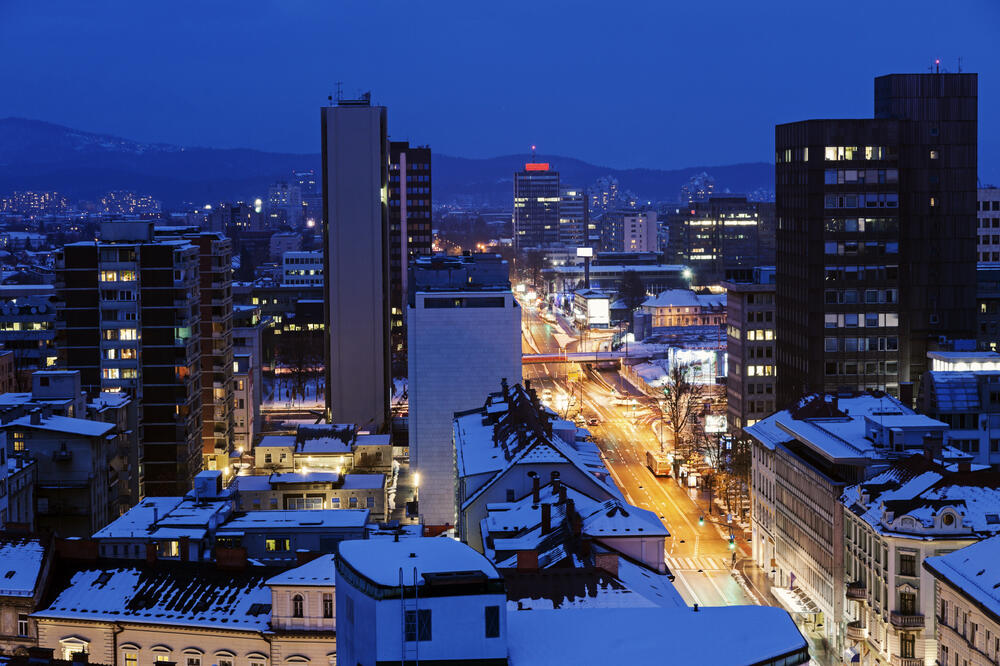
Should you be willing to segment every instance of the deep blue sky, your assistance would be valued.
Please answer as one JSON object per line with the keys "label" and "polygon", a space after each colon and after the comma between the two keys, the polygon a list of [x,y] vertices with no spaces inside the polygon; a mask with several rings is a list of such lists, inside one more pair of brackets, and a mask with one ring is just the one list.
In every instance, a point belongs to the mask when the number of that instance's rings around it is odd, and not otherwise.
{"label": "deep blue sky", "polygon": [[143,141],[298,152],[318,151],[318,108],[341,80],[346,94],[371,89],[377,102],[388,105],[392,136],[430,145],[438,152],[477,158],[524,151],[534,142],[542,153],[569,155],[609,166],[681,167],[773,159],[773,124],[807,117],[871,116],[873,76],[894,72],[925,71],[936,56],[952,71],[963,56],[963,70],[980,72],[980,162],[983,179],[1000,181],[1000,3],[995,0],[842,0],[832,3],[807,0],[672,1],[510,0],[495,2],[436,0],[0,0],[0,116],[23,116]]}

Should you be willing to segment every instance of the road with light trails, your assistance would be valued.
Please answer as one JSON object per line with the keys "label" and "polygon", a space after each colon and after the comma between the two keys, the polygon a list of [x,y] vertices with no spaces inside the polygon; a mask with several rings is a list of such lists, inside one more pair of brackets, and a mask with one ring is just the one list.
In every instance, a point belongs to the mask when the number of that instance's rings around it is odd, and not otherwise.
{"label": "road with light trails", "polygon": [[[732,605],[760,603],[753,591],[745,591],[731,573],[733,551],[729,549],[729,529],[711,521],[725,521],[720,515],[707,515],[705,502],[696,502],[688,490],[680,488],[672,479],[654,477],[644,462],[646,450],[660,447],[649,424],[649,411],[615,403],[612,386],[622,393],[630,390],[613,368],[582,373],[582,381],[569,385],[567,379],[570,363],[524,365],[524,378],[541,392],[546,388],[553,390],[553,405],[565,405],[567,401],[558,399],[573,390],[585,418],[598,418],[598,425],[588,426],[603,453],[617,485],[631,504],[656,512],[670,532],[665,555],[668,567],[676,575],[675,585],[686,602],[704,605]],[[560,351],[554,333],[566,333],[556,325],[544,321],[534,309],[525,308],[524,345],[525,353],[546,353]],[[749,556],[749,546],[741,539],[737,539],[739,556]],[[574,415],[577,407],[563,408],[563,415]],[[706,524],[698,525],[700,515],[705,515]]]}

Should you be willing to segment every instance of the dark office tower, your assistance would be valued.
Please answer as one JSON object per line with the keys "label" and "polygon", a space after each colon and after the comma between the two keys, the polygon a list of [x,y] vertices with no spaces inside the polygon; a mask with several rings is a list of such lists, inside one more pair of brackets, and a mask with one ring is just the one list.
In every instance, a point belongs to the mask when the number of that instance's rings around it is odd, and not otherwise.
{"label": "dark office tower", "polygon": [[559,173],[551,170],[549,163],[526,163],[524,170],[514,173],[514,203],[513,220],[515,249],[522,250],[531,247],[542,247],[559,242],[559,213],[560,191]]}
{"label": "dark office tower", "polygon": [[143,474],[147,496],[181,495],[190,490],[193,477],[202,467],[200,318],[199,249],[186,239],[156,240],[153,222],[110,222],[101,224],[101,240],[68,244],[57,254],[56,287],[61,306],[56,324],[60,366],[81,372],[82,387],[92,395],[102,391],[128,393],[138,401]]}
{"label": "dark office tower", "polygon": [[402,351],[406,346],[405,319],[408,285],[408,264],[417,257],[428,256],[432,253],[432,204],[431,151],[429,147],[410,146],[408,142],[395,142],[390,142],[389,171],[389,226],[390,316],[392,353]]}
{"label": "dark office tower", "polygon": [[562,186],[560,190],[559,215],[559,242],[566,245],[579,247],[588,245],[589,205],[588,195],[584,189],[575,187]]}
{"label": "dark office tower", "polygon": [[877,388],[907,397],[927,367],[926,353],[951,340],[975,338],[976,248],[977,74],[909,74],[876,78],[874,119],[814,120],[776,126],[777,245],[776,320],[778,407],[789,405],[807,391]]}
{"label": "dark office tower", "polygon": [[389,349],[388,172],[387,112],[385,107],[372,106],[368,95],[359,100],[340,100],[337,106],[321,108],[324,228],[326,295],[324,299],[327,343],[326,372],[327,407],[334,422],[356,424],[364,428],[380,429],[387,423],[390,379]]}

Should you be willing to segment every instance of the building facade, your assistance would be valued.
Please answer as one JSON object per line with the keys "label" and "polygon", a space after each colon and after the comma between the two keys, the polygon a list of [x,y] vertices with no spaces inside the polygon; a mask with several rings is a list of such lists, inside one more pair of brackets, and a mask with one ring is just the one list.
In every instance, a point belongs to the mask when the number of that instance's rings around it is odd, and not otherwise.
{"label": "building facade", "polygon": [[323,181],[326,295],[324,299],[326,331],[326,403],[334,421],[359,424],[380,430],[388,421],[390,381],[389,344],[389,284],[388,173],[387,108],[371,105],[369,97],[356,101],[340,100],[337,105],[321,109]]}
{"label": "building facade", "polygon": [[521,251],[529,247],[541,247],[557,243],[560,239],[560,184],[559,173],[551,169],[548,163],[529,162],[524,165],[524,169],[514,173],[514,206],[513,217],[514,245],[517,250]]}
{"label": "building facade", "polygon": [[882,76],[875,80],[875,118],[868,119],[804,121],[776,126],[777,268],[778,404],[787,406],[809,391],[876,388],[899,394],[903,384],[917,383],[927,366],[927,347],[941,339],[975,338],[975,224],[977,161],[977,76],[973,74],[911,74]]}
{"label": "building facade", "polygon": [[390,322],[393,352],[401,351],[406,342],[404,331],[407,294],[408,266],[411,261],[420,256],[429,256],[432,252],[432,160],[430,147],[410,146],[408,142],[391,141],[389,145],[389,252]]}
{"label": "building facade", "polygon": [[774,366],[775,348],[774,323],[774,267],[763,267],[754,270],[755,280],[749,283],[723,282],[726,292],[727,359],[727,421],[731,431],[742,435],[742,429],[775,412],[775,379]]}
{"label": "building facade", "polygon": [[409,437],[411,468],[420,473],[419,508],[426,525],[455,525],[455,475],[452,421],[455,412],[472,407],[504,379],[513,384],[521,380],[521,309],[511,290],[507,262],[496,255],[483,254],[459,257],[437,256],[418,260],[412,267],[408,315]]}
{"label": "building facade", "polygon": [[80,372],[82,386],[87,392],[127,392],[138,402],[146,492],[154,496],[185,493],[202,464],[201,301],[199,275],[199,248],[184,239],[155,240],[152,222],[114,222],[102,224],[100,241],[68,244],[57,254],[56,285],[61,306],[57,321],[60,366]]}
{"label": "building facade", "polygon": [[978,188],[977,215],[978,234],[977,257],[979,263],[993,263],[1000,262],[1000,187]]}

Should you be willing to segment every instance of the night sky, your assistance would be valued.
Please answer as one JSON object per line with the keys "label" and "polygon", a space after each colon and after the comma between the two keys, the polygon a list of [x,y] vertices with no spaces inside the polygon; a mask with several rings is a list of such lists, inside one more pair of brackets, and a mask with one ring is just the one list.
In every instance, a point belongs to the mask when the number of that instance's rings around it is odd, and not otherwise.
{"label": "night sky", "polygon": [[318,152],[318,108],[341,80],[347,97],[370,88],[376,102],[389,106],[390,134],[456,156],[485,157],[526,151],[533,142],[543,154],[569,155],[612,167],[676,167],[773,160],[773,124],[814,117],[869,117],[872,113],[872,77],[885,73],[926,71],[937,56],[946,69],[980,72],[980,170],[983,180],[1000,183],[1000,2],[993,0],[720,1],[716,2],[548,0],[465,1],[345,0],[0,0],[0,116],[22,116],[142,141],[297,152]]}

